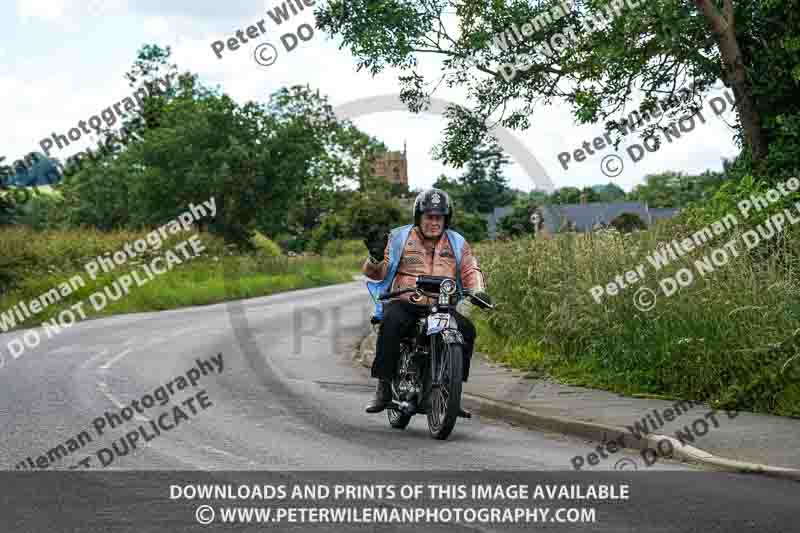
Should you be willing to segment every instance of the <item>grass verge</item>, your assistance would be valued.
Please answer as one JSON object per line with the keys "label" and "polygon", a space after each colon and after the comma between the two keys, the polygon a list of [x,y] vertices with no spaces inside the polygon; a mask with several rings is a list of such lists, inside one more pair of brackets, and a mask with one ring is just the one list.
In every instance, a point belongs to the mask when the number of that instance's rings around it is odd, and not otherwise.
{"label": "grass verge", "polygon": [[[565,234],[549,240],[527,238],[513,241],[481,244],[475,247],[489,284],[489,292],[499,305],[493,313],[477,313],[475,320],[479,335],[477,349],[517,368],[543,371],[564,382],[629,394],[644,394],[710,401],[712,405],[789,416],[800,416],[800,265],[800,235],[795,227],[749,251],[740,242],[744,227],[738,227],[657,271],[646,258],[658,246],[680,236],[680,228],[667,226],[633,234]],[[599,303],[591,296],[591,288],[607,283],[644,263],[645,278],[614,296],[604,295]],[[704,276],[698,273],[697,261],[732,239],[738,239],[740,254]],[[683,268],[693,271],[695,280],[668,297],[662,293],[659,282]],[[657,295],[656,305],[648,311],[637,308],[633,297],[639,287],[648,287]]]}
{"label": "grass verge", "polygon": [[53,232],[35,233],[23,230],[3,232],[3,248],[16,252],[16,261],[6,256],[5,264],[15,267],[5,269],[6,291],[0,295],[0,313],[4,313],[21,301],[29,302],[79,274],[85,285],[21,323],[16,323],[12,329],[29,328],[57,317],[62,311],[79,302],[84,302],[83,309],[89,317],[107,316],[116,314],[163,310],[263,296],[290,290],[309,288],[352,281],[352,276],[359,272],[361,258],[354,256],[327,258],[316,256],[297,256],[234,255],[219,239],[203,234],[201,239],[206,249],[199,255],[150,280],[141,286],[132,285],[127,294],[115,301],[109,298],[106,306],[98,310],[88,301],[91,295],[109,286],[123,275],[138,271],[142,280],[149,279],[143,273],[143,265],[191,235],[178,235],[165,242],[160,250],[145,254],[93,279],[82,267],[99,255],[120,250],[125,243],[146,235],[128,232],[113,234],[84,234],[80,232]]}

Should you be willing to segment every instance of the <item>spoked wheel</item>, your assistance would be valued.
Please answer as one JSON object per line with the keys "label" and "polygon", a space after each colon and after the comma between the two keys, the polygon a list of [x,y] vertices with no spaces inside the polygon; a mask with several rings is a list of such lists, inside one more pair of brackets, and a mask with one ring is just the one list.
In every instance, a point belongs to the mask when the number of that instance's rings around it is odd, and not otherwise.
{"label": "spoked wheel", "polygon": [[447,439],[454,428],[460,409],[463,369],[463,347],[458,344],[443,344],[442,367],[439,371],[441,376],[440,385],[431,387],[431,410],[427,417],[430,432],[432,437],[441,440]]}

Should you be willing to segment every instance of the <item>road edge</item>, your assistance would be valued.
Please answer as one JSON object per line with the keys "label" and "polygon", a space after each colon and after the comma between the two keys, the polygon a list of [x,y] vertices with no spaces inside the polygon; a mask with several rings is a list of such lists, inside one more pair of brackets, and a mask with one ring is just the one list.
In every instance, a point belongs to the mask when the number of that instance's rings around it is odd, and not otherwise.
{"label": "road edge", "polygon": [[[657,444],[664,440],[671,441],[673,453],[670,458],[697,463],[730,472],[757,474],[800,482],[800,470],[789,468],[737,460],[719,456],[693,446],[682,444],[676,439],[665,435],[651,434],[643,438],[637,438],[626,429],[610,425],[551,415],[542,415],[514,404],[463,392],[464,408],[482,416],[499,419],[533,429],[547,430],[601,442],[618,441],[623,437],[627,448],[639,450],[652,449],[659,457]],[[376,335],[372,332],[359,341],[352,361],[362,366],[366,366],[365,349],[374,351]]]}

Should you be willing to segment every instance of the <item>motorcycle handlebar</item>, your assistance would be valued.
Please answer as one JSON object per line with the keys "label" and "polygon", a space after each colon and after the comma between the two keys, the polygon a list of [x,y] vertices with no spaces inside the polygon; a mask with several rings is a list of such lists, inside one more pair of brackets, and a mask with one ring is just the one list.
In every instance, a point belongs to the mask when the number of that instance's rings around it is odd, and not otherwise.
{"label": "motorcycle handlebar", "polygon": [[[385,294],[378,297],[378,301],[385,301],[407,293],[414,292],[433,298],[437,298],[438,294],[434,293],[430,293],[417,288],[407,288]],[[479,306],[485,309],[494,309],[494,305],[489,305],[474,297],[473,291],[469,289],[463,289],[464,296],[468,298],[474,298],[473,303],[477,300]]]}

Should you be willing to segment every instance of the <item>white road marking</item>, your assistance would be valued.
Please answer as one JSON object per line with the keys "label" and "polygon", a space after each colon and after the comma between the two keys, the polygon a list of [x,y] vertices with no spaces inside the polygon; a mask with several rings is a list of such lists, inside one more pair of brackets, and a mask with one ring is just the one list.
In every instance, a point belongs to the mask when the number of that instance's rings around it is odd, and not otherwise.
{"label": "white road marking", "polygon": [[[99,380],[97,383],[98,390],[104,394],[114,405],[120,409],[127,407],[122,404],[119,400],[112,395],[109,389],[107,384]],[[134,418],[139,421],[144,422],[149,422],[150,419],[139,414],[134,411]]]}
{"label": "white road marking", "polygon": [[258,466],[258,463],[250,459],[234,454],[206,445],[201,445],[200,447],[205,450],[209,452],[220,454],[242,461],[247,462],[248,465]]}
{"label": "white road marking", "polygon": [[132,352],[132,349],[127,349],[122,352],[110,360],[100,367],[100,369],[106,370],[112,366],[116,362]]}
{"label": "white road marking", "polygon": [[84,363],[81,366],[82,370],[90,366],[89,365],[93,363],[95,359],[107,355],[109,351],[108,349],[105,349],[98,353],[97,353],[91,357]]}

